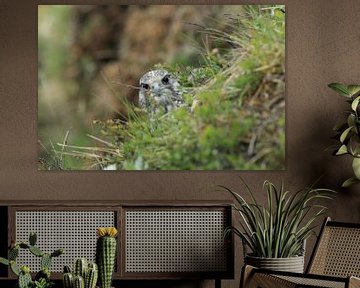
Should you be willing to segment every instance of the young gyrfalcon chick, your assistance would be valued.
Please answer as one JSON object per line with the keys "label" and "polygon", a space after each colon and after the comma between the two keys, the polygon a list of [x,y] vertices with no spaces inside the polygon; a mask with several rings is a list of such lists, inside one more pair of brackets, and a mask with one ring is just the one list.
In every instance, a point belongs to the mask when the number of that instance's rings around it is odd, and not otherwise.
{"label": "young gyrfalcon chick", "polygon": [[145,110],[151,115],[161,112],[166,113],[181,106],[184,102],[182,96],[181,97],[180,85],[177,79],[171,74],[165,70],[153,70],[143,75],[140,79],[139,104],[141,108]]}

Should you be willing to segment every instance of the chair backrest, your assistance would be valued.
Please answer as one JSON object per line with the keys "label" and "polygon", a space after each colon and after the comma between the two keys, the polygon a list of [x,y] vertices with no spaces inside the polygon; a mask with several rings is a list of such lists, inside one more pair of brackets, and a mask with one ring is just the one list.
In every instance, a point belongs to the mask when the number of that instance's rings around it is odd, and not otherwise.
{"label": "chair backrest", "polygon": [[307,271],[307,273],[322,275],[337,276],[353,276],[360,277],[360,223],[351,223],[333,222],[330,218],[326,218],[322,228],[312,256],[311,257]]}

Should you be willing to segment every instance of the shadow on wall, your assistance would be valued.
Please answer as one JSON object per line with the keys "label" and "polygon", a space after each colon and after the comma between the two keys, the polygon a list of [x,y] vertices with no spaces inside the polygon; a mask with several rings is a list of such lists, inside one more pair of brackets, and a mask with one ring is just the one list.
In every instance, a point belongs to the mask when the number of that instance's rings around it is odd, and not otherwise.
{"label": "shadow on wall", "polygon": [[[347,157],[336,157],[332,155],[338,144],[338,141],[332,138],[334,135],[333,127],[343,120],[340,118],[344,116],[342,106],[336,105],[337,98],[331,98],[331,91],[327,89],[326,83],[324,89],[319,93],[313,93],[320,95],[317,100],[314,100],[304,116],[300,127],[301,135],[296,136],[302,141],[296,141],[296,139],[291,139],[292,144],[286,152],[291,152],[291,156],[287,159],[291,164],[292,167],[288,167],[290,175],[285,176],[295,182],[293,190],[295,191],[304,186],[308,186],[316,183],[316,187],[332,189],[338,192],[334,199],[323,202],[328,209],[323,216],[329,216],[335,221],[359,222],[360,208],[360,197],[355,197],[359,192],[359,187],[341,188],[341,183],[352,175],[351,163],[351,159]],[[306,243],[305,264],[307,266],[315,245],[316,237],[312,236]],[[325,107],[317,104],[327,99],[334,100],[334,103]],[[320,219],[314,224],[318,225],[317,231],[319,231],[322,223]],[[294,120],[291,125],[297,125]],[[305,110],[307,105],[303,105]]]}
{"label": "shadow on wall", "polygon": [[[359,195],[360,185],[355,185],[350,188],[341,188],[341,183],[353,175],[351,164],[351,158],[346,156],[336,157],[331,154],[339,144],[338,140],[331,139],[334,135],[333,127],[346,120],[346,111],[348,107],[343,98],[327,87],[328,83],[337,82],[350,84],[359,82],[359,75],[358,62],[359,56],[358,49],[360,38],[353,35],[358,31],[359,23],[354,24],[352,20],[359,12],[359,6],[354,5],[355,1],[350,1],[346,4],[335,1],[331,2],[319,1],[311,4],[311,14],[305,15],[306,11],[298,11],[295,18],[301,19],[308,18],[301,31],[296,35],[298,43],[304,42],[305,38],[308,45],[304,46],[301,52],[298,68],[302,69],[296,77],[300,77],[303,85],[301,92],[297,97],[305,97],[300,100],[292,98],[288,107],[293,106],[293,111],[300,109],[302,118],[297,119],[298,123],[292,119],[290,125],[296,128],[300,125],[301,136],[291,133],[292,150],[291,155],[294,159],[294,169],[290,169],[291,177],[295,181],[299,177],[304,186],[310,184],[323,175],[317,186],[329,188],[338,191],[335,201],[329,201],[329,209],[326,214],[338,221],[359,222],[360,216],[360,199]],[[302,107],[295,107],[294,102],[300,103]],[[305,32],[311,28],[313,33]],[[302,141],[293,141],[297,137]],[[289,38],[296,34],[289,33]],[[349,32],[349,26],[353,33]]]}
{"label": "shadow on wall", "polygon": [[[302,160],[296,161],[302,170],[297,171],[303,185],[310,185],[317,181],[316,187],[329,188],[338,192],[334,200],[329,200],[326,204],[328,208],[327,215],[338,221],[345,220],[349,222],[359,222],[360,203],[359,197],[354,198],[359,192],[359,185],[355,185],[349,188],[342,188],[341,186],[344,181],[353,175],[350,157],[342,156],[333,156],[333,152],[338,146],[338,140],[333,139],[334,133],[332,127],[339,123],[337,117],[330,117],[335,112],[322,110],[321,113],[314,113],[314,116],[308,115],[308,124],[304,124],[305,127],[312,127],[305,130],[309,133],[301,135],[302,140],[297,146],[293,147],[294,150],[292,155],[301,155],[302,159],[306,154],[306,161]],[[338,109],[340,118],[344,114]],[[329,96],[325,94],[324,98]],[[312,123],[318,123],[314,126]],[[304,143],[310,143],[305,146]],[[342,208],[347,206],[347,209]]]}

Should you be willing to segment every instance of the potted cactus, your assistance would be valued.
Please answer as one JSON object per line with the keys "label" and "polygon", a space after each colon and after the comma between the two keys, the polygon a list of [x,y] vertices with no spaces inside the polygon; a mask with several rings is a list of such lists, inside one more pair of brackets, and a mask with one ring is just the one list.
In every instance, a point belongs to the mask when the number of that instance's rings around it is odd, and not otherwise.
{"label": "potted cactus", "polygon": [[98,235],[96,250],[96,260],[99,270],[99,288],[111,288],[112,277],[114,270],[116,254],[116,248],[117,244],[116,237],[118,233],[117,229],[114,227],[101,227],[97,229],[97,237]]}
{"label": "potted cactus", "polygon": [[[0,263],[6,265],[10,266],[11,271],[18,277],[18,288],[48,288],[53,286],[54,284],[50,279],[50,266],[54,257],[57,257],[63,254],[63,249],[57,249],[51,253],[47,253],[43,252],[40,248],[36,246],[37,238],[36,233],[30,233],[29,239],[29,243],[20,242],[18,243],[15,242],[11,244],[8,253],[8,259],[0,257]],[[34,255],[40,258],[40,262],[41,270],[36,274],[33,280],[30,273],[30,269],[27,265],[20,266],[15,262],[19,254],[20,249],[24,249],[27,250]]]}
{"label": "potted cactus", "polygon": [[72,273],[70,267],[66,266],[64,267],[63,280],[63,288],[95,288],[97,283],[98,275],[98,268],[96,263],[90,262],[90,263],[84,258],[79,258],[75,262],[73,271]]}

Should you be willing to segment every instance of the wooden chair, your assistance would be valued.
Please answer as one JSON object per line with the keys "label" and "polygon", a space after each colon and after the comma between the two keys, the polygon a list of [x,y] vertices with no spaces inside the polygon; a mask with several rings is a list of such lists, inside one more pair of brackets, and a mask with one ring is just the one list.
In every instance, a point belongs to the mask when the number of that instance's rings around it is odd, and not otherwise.
{"label": "wooden chair", "polygon": [[299,287],[312,287],[351,288],[360,287],[360,224],[344,223],[331,221],[331,218],[326,218],[323,225],[305,274],[286,272],[282,272],[260,269],[247,265],[243,268],[240,287],[245,288],[250,288]]}

